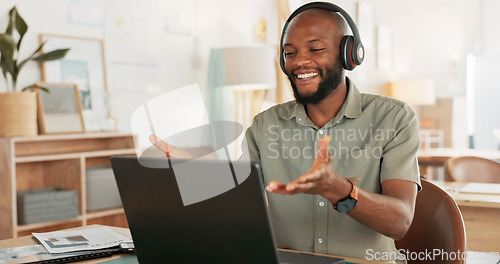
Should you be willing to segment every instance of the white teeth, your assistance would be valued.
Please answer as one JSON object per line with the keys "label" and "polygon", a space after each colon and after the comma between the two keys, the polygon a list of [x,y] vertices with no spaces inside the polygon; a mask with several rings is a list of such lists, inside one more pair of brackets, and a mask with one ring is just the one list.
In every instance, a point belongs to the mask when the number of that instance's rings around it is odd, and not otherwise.
{"label": "white teeth", "polygon": [[297,78],[302,79],[309,79],[318,75],[318,73],[307,73],[303,74],[299,74],[298,73]]}

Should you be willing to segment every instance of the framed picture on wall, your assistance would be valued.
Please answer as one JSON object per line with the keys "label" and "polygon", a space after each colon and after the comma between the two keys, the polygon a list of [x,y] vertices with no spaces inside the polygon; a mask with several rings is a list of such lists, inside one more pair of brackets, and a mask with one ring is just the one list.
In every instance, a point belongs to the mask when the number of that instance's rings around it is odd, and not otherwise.
{"label": "framed picture on wall", "polygon": [[106,129],[109,115],[109,99],[107,85],[104,48],[103,40],[97,39],[83,38],[46,34],[40,34],[40,43],[46,42],[44,49],[49,50],[62,47],[70,49],[66,56],[58,61],[42,62],[42,73],[44,82],[55,83],[75,83],[78,88],[80,96],[85,126],[89,131],[97,131]]}
{"label": "framed picture on wall", "polygon": [[82,114],[82,105],[79,92],[77,87],[75,84],[55,83],[39,83],[36,83],[34,87],[43,88],[48,90],[48,92],[44,91],[41,89],[37,89],[38,113],[39,127],[41,134],[68,133],[85,132],[85,127]]}

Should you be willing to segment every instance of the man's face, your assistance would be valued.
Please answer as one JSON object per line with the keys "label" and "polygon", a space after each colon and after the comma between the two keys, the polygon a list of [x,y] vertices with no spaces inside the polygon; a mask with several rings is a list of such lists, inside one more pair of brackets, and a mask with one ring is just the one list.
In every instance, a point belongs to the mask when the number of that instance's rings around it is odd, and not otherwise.
{"label": "man's face", "polygon": [[337,88],[341,82],[344,75],[344,73],[340,56],[339,56],[337,60],[333,62],[331,66],[326,68],[326,73],[322,68],[317,68],[318,74],[321,80],[315,92],[304,94],[300,93],[296,84],[293,77],[293,74],[289,74],[287,75],[290,81],[296,101],[304,105],[309,104],[317,105],[318,104],[331,94],[331,92]]}
{"label": "man's face", "polygon": [[308,104],[306,103],[317,104],[325,98],[342,82],[343,72],[339,55],[339,45],[343,34],[334,20],[326,18],[323,16],[314,16],[308,15],[304,12],[292,20],[286,34],[284,44],[285,68],[296,98],[299,103]]}

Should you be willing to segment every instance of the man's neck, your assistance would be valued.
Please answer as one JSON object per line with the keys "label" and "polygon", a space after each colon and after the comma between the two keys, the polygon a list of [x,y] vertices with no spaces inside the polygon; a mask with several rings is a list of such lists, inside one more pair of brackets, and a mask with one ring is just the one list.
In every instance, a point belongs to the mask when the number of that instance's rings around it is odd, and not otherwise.
{"label": "man's neck", "polygon": [[338,114],[344,103],[346,99],[348,90],[346,83],[345,77],[336,89],[332,91],[332,93],[318,104],[317,105],[309,104],[305,105],[307,115],[312,122],[318,127],[322,127]]}

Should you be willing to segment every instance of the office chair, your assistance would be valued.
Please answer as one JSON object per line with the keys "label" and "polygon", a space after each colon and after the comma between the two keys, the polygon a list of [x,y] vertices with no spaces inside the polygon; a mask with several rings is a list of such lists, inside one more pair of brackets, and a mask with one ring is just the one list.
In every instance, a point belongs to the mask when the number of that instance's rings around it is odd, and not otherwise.
{"label": "office chair", "polygon": [[454,157],[447,160],[444,165],[444,177],[445,181],[477,182],[482,183],[500,183],[500,163],[487,159],[479,157],[469,156],[463,156],[461,157]]}
{"label": "office chair", "polygon": [[[403,239],[395,241],[397,249],[412,252],[414,256],[421,252],[422,259],[412,259],[408,260],[408,264],[425,263],[441,263],[452,264],[465,263],[465,259],[460,259],[466,254],[453,258],[452,254],[462,253],[466,251],[466,236],[464,222],[460,210],[452,197],[444,190],[438,186],[426,180],[421,179],[422,189],[417,195],[414,219],[408,231]],[[437,256],[434,260],[425,258],[425,252],[429,252],[433,253],[435,248],[450,253],[446,258],[446,253]]]}

